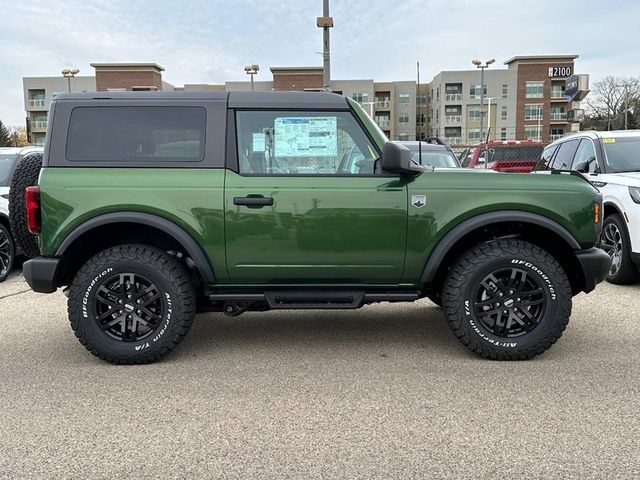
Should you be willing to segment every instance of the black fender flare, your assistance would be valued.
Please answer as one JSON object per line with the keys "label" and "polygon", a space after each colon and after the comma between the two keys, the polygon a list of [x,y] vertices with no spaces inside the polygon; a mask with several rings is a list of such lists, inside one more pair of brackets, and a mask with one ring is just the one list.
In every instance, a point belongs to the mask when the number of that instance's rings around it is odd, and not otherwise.
{"label": "black fender flare", "polygon": [[215,277],[212,266],[202,249],[190,234],[171,220],[156,215],[139,212],[123,212],[125,211],[104,214],[94,217],[79,225],[67,236],[58,248],[55,255],[61,257],[72,243],[84,234],[98,227],[110,224],[119,223],[130,223],[141,224],[156,228],[165,232],[172,237],[183,247],[185,251],[194,262],[204,281],[208,283],[215,283]]}
{"label": "black fender flare", "polygon": [[467,234],[485,225],[497,223],[514,222],[528,223],[546,228],[559,236],[574,250],[578,250],[582,248],[573,235],[561,225],[555,221],[541,215],[529,212],[513,210],[502,210],[481,214],[470,218],[457,225],[445,234],[434,249],[426,263],[420,281],[423,284],[432,282],[445,256],[454,245]]}

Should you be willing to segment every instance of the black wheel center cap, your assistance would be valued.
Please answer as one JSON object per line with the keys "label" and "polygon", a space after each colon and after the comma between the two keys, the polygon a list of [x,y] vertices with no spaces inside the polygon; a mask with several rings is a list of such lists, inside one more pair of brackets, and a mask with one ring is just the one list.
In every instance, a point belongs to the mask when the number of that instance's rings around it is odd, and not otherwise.
{"label": "black wheel center cap", "polygon": [[508,308],[511,308],[513,306],[514,302],[514,300],[510,298],[504,301],[504,306]]}
{"label": "black wheel center cap", "polygon": [[131,304],[127,304],[129,303],[125,304],[125,308],[127,312],[133,312],[134,308],[135,307]]}

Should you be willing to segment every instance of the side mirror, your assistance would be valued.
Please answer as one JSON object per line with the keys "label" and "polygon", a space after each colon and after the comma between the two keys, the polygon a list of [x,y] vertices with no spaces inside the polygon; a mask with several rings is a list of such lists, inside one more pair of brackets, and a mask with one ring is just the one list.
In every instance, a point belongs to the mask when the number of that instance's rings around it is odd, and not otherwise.
{"label": "side mirror", "polygon": [[389,172],[399,173],[416,174],[423,169],[418,168],[414,168],[419,166],[413,163],[411,159],[412,155],[411,151],[403,145],[392,142],[388,142],[384,144],[381,165],[382,169]]}
{"label": "side mirror", "polygon": [[581,161],[575,165],[574,170],[580,173],[588,173],[589,167],[589,162],[587,161]]}

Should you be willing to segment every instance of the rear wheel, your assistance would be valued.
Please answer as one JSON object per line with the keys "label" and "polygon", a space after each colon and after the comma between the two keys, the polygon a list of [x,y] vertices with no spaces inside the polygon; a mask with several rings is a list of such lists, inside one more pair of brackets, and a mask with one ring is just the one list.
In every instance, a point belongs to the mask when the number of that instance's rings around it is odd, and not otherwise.
{"label": "rear wheel", "polygon": [[4,224],[0,223],[0,282],[3,282],[8,276],[13,266],[15,254],[15,247],[10,233],[8,229]]}
{"label": "rear wheel", "polygon": [[512,239],[503,239],[476,245],[460,257],[450,272],[443,290],[443,302],[449,325],[458,339],[469,349],[482,357],[501,360],[529,359],[545,351],[560,338],[569,320],[572,305],[570,284],[562,267],[549,253],[530,243]]}
{"label": "rear wheel", "polygon": [[607,279],[610,283],[617,284],[625,284],[637,282],[640,276],[636,266],[631,258],[631,245],[627,228],[621,216],[617,214],[612,214],[605,219],[601,239],[601,248],[608,253],[612,260],[612,264],[610,272]]}
{"label": "rear wheel", "polygon": [[106,361],[119,364],[137,364],[157,361],[173,350],[182,340],[192,325],[196,305],[194,289],[188,274],[176,258],[157,248],[143,245],[122,245],[105,250],[87,261],[76,276],[69,292],[68,309],[71,325],[80,342],[93,354]]}
{"label": "rear wheel", "polygon": [[42,165],[42,153],[31,153],[22,158],[17,165],[10,182],[9,201],[9,216],[11,228],[16,245],[26,256],[31,257],[39,256],[40,252],[37,241],[37,237],[30,233],[27,226],[26,209],[25,189],[30,186],[37,185],[39,175]]}

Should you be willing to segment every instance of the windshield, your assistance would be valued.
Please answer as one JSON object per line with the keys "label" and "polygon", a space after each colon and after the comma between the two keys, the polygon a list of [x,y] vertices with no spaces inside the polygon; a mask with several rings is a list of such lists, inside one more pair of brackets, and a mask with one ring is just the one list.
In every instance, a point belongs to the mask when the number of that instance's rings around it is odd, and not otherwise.
{"label": "windshield", "polygon": [[605,153],[605,160],[608,172],[635,172],[640,171],[640,136],[636,137],[620,138],[603,138],[602,141]]}
{"label": "windshield", "polygon": [[13,164],[16,158],[16,154],[11,154],[9,155],[0,155],[0,187],[5,187],[9,185],[10,178],[10,174],[12,169]]}
{"label": "windshield", "polygon": [[459,167],[454,155],[447,151],[422,151],[422,163],[420,163],[420,152],[417,150],[412,150],[412,161],[417,164],[421,164],[426,166],[441,167],[451,167],[449,168]]}

